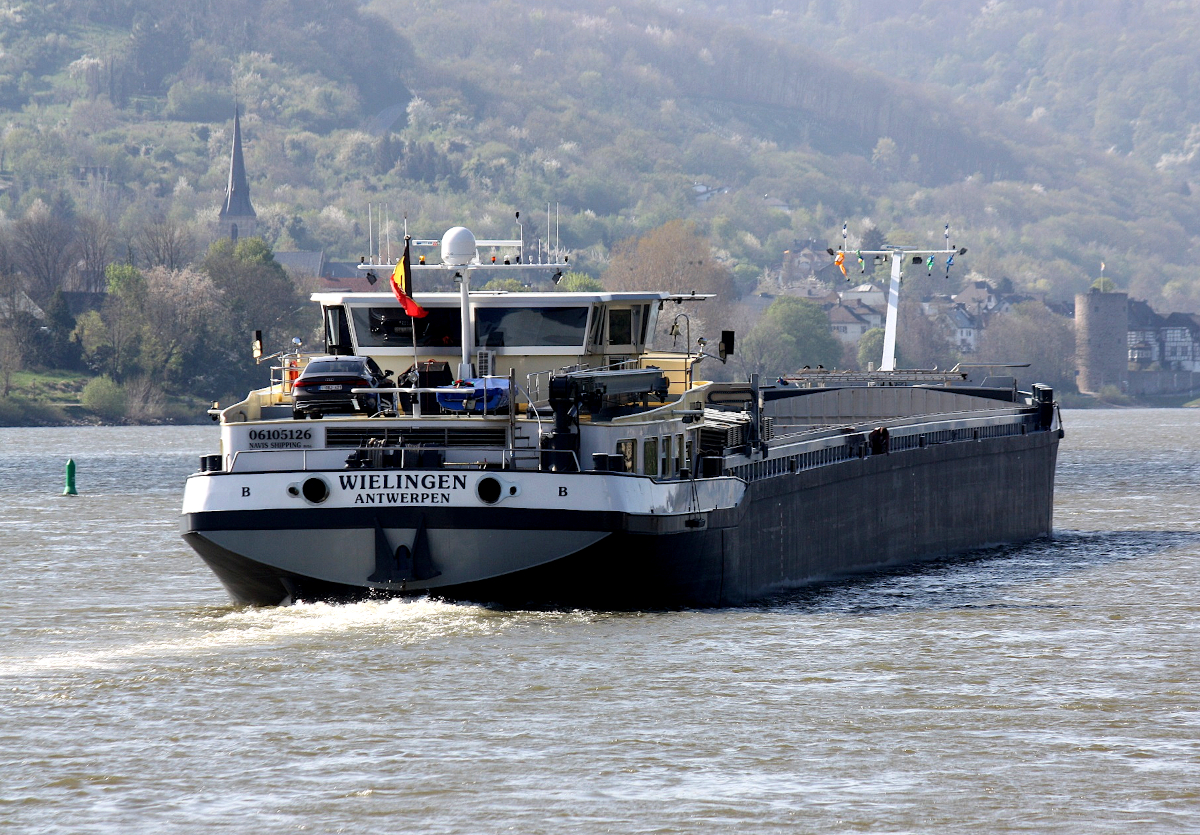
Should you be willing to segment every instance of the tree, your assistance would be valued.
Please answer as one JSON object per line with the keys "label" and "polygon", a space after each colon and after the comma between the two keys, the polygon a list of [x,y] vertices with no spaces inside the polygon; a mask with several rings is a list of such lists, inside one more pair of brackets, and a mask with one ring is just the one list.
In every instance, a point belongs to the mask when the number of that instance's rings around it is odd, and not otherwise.
{"label": "tree", "polygon": [[5,342],[5,362],[6,374],[22,369],[40,357],[41,322],[35,313],[40,314],[32,305],[22,289],[22,283],[19,276],[9,273],[0,275],[0,336]]}
{"label": "tree", "polygon": [[86,289],[94,290],[109,263],[113,236],[112,225],[100,215],[83,215],[78,218],[76,225],[76,247],[79,269]]}
{"label": "tree", "polygon": [[497,277],[492,279],[485,283],[481,289],[485,291],[504,291],[512,293],[528,292],[532,289],[517,278],[501,278]]}
{"label": "tree", "polygon": [[905,363],[908,367],[926,369],[937,367],[944,368],[954,365],[954,356],[947,323],[944,319],[927,317],[921,304],[916,300],[901,301],[898,312],[897,341],[897,352],[905,357]]}
{"label": "tree", "polygon": [[7,398],[12,391],[12,377],[14,373],[24,368],[23,358],[20,350],[6,328],[0,328],[0,397]]}
{"label": "tree", "polygon": [[842,355],[841,345],[831,332],[828,317],[816,304],[794,297],[784,296],[776,299],[738,347],[737,361],[746,375],[756,372],[767,377],[775,377],[791,373],[805,365],[835,367]]}
{"label": "tree", "polygon": [[1011,363],[1031,363],[1028,369],[1013,369],[1025,389],[1032,383],[1040,382],[1050,385],[1058,390],[1075,390],[1075,334],[1071,321],[1053,313],[1042,302],[1030,301],[1015,306],[1009,313],[996,315],[990,320],[979,341],[978,360],[982,362]]}
{"label": "tree", "polygon": [[73,221],[61,208],[56,211],[37,200],[22,219],[17,221],[13,226],[9,244],[15,261],[27,278],[30,295],[37,304],[45,304],[56,289],[61,287],[63,278],[75,258],[75,238]]}
{"label": "tree", "polygon": [[871,160],[873,165],[890,175],[895,172],[899,164],[900,157],[896,142],[889,137],[885,136],[878,140],[873,150]]}
{"label": "tree", "polygon": [[281,265],[275,260],[269,246],[261,238],[243,238],[235,243],[225,238],[212,244],[200,267],[221,297],[221,312],[212,317],[212,331],[207,345],[201,346],[207,353],[207,368],[203,384],[210,395],[222,394],[249,385],[264,384],[265,369],[256,366],[242,347],[248,345],[253,330],[261,330],[268,350],[280,345],[299,331],[311,331],[312,325],[305,327],[303,313],[309,309]]}
{"label": "tree", "polygon": [[[715,294],[721,299],[732,300],[735,295],[731,272],[714,257],[709,241],[700,235],[692,222],[672,220],[654,229],[636,240],[630,239],[617,246],[609,265],[602,277],[603,287],[612,290],[656,290],[682,294]],[[689,309],[693,335],[704,334],[706,327],[706,311]],[[660,330],[652,344],[665,349],[664,333]]]}
{"label": "tree", "polygon": [[628,240],[617,246],[611,261],[602,278],[603,286],[615,290],[663,290],[675,293],[714,293],[731,300],[734,294],[731,274],[727,268],[715,259],[709,241],[700,235],[692,222],[672,220],[634,240]]}
{"label": "tree", "polygon": [[224,305],[236,334],[245,335],[255,329],[264,331],[264,339],[269,341],[281,332],[294,330],[303,301],[284,269],[274,258],[270,247],[260,238],[243,238],[235,243],[225,238],[211,245],[201,267],[216,289],[223,293]]}
{"label": "tree", "polygon": [[191,261],[194,254],[194,241],[186,225],[167,217],[159,217],[143,226],[137,239],[138,244],[148,267],[163,267],[169,270],[179,270]]}
{"label": "tree", "polygon": [[598,280],[582,272],[566,272],[555,289],[564,292],[600,292],[604,290],[603,284]]}
{"label": "tree", "polygon": [[204,371],[195,361],[203,351],[204,342],[215,329],[212,325],[220,316],[222,296],[208,276],[200,270],[189,268],[174,271],[158,265],[145,273],[144,327],[147,350],[143,351],[142,365],[152,377],[165,383],[172,378],[184,383]]}
{"label": "tree", "polygon": [[857,354],[857,361],[860,369],[867,370],[873,365],[877,369],[881,366],[885,333],[884,328],[871,328],[864,333],[859,342]]}
{"label": "tree", "polygon": [[133,266],[125,264],[111,264],[106,269],[107,293],[100,312],[103,328],[103,345],[109,349],[102,354],[93,354],[101,359],[102,369],[118,382],[137,370],[137,357],[143,335],[146,288],[144,276]]}
{"label": "tree", "polygon": [[45,361],[50,367],[64,369],[79,369],[81,364],[80,345],[73,337],[77,318],[71,313],[62,289],[55,292],[45,310],[45,324],[47,339],[47,346],[45,354]]}

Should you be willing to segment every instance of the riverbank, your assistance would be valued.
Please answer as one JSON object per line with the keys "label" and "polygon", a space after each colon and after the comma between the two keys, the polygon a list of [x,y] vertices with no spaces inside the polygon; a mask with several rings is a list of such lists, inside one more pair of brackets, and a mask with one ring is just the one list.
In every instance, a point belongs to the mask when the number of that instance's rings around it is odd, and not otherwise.
{"label": "riverbank", "polygon": [[160,425],[199,424],[207,421],[206,409],[209,403],[200,398],[169,395],[139,379],[120,385],[107,378],[62,371],[36,372],[22,371],[11,374],[7,382],[9,392],[0,398],[0,426],[12,427],[112,425]]}
{"label": "riverbank", "polygon": [[135,417],[111,417],[98,414],[78,404],[49,403],[34,401],[18,395],[11,395],[6,398],[0,398],[0,427],[111,426],[198,425],[208,423],[203,404],[197,404],[194,411],[180,407],[172,407],[168,413]]}

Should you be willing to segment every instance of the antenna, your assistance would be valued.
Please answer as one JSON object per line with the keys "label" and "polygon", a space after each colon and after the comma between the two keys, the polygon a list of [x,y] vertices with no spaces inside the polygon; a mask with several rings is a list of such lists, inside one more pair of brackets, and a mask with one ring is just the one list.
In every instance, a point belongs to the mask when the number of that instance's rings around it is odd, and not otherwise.
{"label": "antenna", "polygon": [[561,242],[559,232],[559,204],[556,200],[555,207],[555,263],[558,263],[558,258],[561,253]]}
{"label": "antenna", "polygon": [[374,245],[374,229],[372,215],[372,205],[369,201],[368,206],[368,219],[369,241],[369,253],[372,260],[376,260]]}
{"label": "antenna", "polygon": [[387,238],[387,256],[388,260],[387,263],[391,263],[390,232],[390,204],[385,204],[385,216],[386,218],[385,227]]}

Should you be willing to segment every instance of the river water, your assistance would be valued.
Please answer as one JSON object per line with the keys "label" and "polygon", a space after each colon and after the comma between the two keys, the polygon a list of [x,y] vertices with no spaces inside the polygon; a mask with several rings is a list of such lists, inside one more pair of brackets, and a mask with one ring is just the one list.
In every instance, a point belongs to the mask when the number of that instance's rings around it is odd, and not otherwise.
{"label": "river water", "polygon": [[[335,832],[521,833],[846,832],[1200,832],[1200,410],[1068,411],[1052,540],[797,593],[759,607],[662,613],[514,612],[421,600],[273,609],[238,609],[176,534],[182,482],[200,454],[215,450],[215,427],[0,429],[0,832],[58,833]],[[59,497],[66,458],[78,461],[79,497]]]}

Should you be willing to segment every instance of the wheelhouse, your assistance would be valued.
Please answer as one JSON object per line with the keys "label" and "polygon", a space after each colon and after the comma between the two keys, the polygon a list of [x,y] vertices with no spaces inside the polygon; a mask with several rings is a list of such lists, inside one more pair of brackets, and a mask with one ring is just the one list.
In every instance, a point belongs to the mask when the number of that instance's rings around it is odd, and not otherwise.
{"label": "wheelhouse", "polygon": [[[541,293],[476,292],[471,292],[471,356],[478,376],[505,374],[512,368],[519,380],[545,370],[571,366],[602,368],[634,364],[648,352],[659,312],[670,294],[653,292]],[[319,293],[312,298],[323,306],[326,353],[369,356],[383,367],[399,371],[416,363],[446,362],[453,366],[462,352],[461,301],[456,293],[419,293],[414,299],[429,312],[425,318],[409,318],[390,293]]]}

